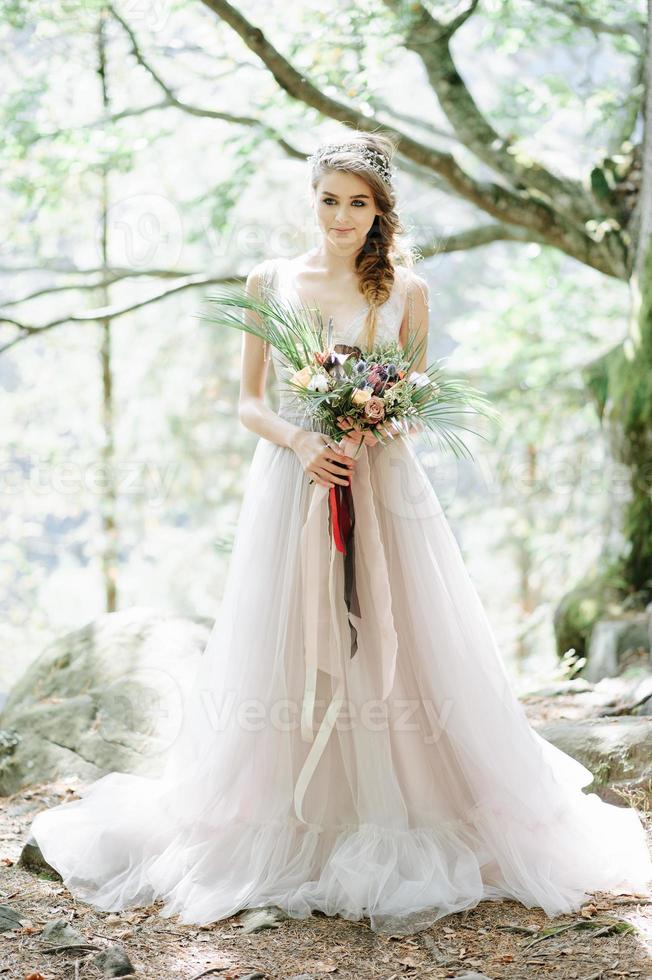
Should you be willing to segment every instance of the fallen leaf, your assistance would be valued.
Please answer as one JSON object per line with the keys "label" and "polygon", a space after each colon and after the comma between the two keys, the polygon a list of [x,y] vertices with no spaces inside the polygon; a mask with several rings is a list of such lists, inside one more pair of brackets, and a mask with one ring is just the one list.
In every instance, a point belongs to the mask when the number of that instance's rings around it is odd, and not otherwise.
{"label": "fallen leaf", "polygon": [[403,958],[396,960],[400,964],[412,968],[416,968],[420,965],[420,961],[415,957],[411,955],[408,955]]}
{"label": "fallen leaf", "polygon": [[116,914],[109,914],[103,919],[103,923],[108,926],[119,925],[123,924],[123,920],[121,916]]}

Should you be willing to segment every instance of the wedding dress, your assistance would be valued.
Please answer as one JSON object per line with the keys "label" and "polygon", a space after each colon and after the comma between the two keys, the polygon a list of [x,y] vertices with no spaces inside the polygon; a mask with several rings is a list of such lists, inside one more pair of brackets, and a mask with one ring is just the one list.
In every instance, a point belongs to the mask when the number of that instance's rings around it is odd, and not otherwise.
{"label": "wedding dress", "polygon": [[[301,919],[316,910],[357,920],[367,916],[372,930],[399,935],[417,932],[444,915],[474,906],[482,900],[510,897],[553,916],[576,909],[595,891],[644,892],[652,879],[652,865],[638,813],[581,791],[593,780],[588,769],[535,733],[512,689],[490,625],[434,490],[407,435],[380,446],[362,447],[352,479],[358,616],[344,604],[343,553],[329,547],[328,488],[310,483],[295,452],[260,437],[246,481],[223,600],[184,707],[183,725],[158,778],[110,771],[82,790],[80,798],[37,813],[30,828],[46,860],[59,871],[70,893],[100,908],[114,911],[163,899],[161,914],[199,925],[221,920],[244,908],[272,904]],[[398,268],[390,297],[379,310],[378,340],[396,339],[405,310],[409,269]],[[267,293],[297,304],[290,259],[272,259],[263,263]],[[297,402],[278,384],[291,372],[275,349],[272,353],[281,416],[310,428]],[[354,346],[362,327],[364,308],[334,338]]]}

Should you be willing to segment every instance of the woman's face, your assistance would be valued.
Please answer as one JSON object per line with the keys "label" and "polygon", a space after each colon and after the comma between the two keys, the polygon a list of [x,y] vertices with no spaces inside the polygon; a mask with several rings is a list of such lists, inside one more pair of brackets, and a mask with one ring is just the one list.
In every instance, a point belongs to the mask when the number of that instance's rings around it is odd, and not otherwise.
{"label": "woman's face", "polygon": [[373,223],[375,216],[382,213],[376,207],[371,188],[362,177],[356,174],[337,171],[330,171],[321,177],[314,191],[313,204],[319,226],[328,247],[339,254],[346,255],[356,253],[364,244],[365,238]]}

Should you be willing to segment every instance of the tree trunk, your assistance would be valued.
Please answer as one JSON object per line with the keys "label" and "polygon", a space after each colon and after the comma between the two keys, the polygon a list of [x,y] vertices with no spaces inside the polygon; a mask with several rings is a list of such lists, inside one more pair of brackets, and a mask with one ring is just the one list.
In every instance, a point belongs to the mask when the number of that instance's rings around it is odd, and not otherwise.
{"label": "tree trunk", "polygon": [[592,629],[599,619],[613,615],[614,605],[630,609],[643,608],[652,601],[652,124],[652,0],[648,0],[648,23],[645,54],[641,178],[636,207],[629,226],[635,251],[630,281],[630,305],[628,334],[624,341],[595,361],[582,374],[588,391],[594,399],[613,458],[626,467],[629,473],[630,495],[619,522],[625,544],[621,555],[603,553],[597,567],[563,597],[555,612],[554,622],[558,655],[574,648],[578,656],[586,656]]}
{"label": "tree trunk", "polygon": [[635,219],[636,252],[630,284],[631,299],[628,336],[622,345],[609,352],[591,366],[585,374],[585,380],[596,401],[615,458],[629,468],[631,495],[623,515],[622,532],[628,544],[616,567],[622,579],[621,586],[631,605],[643,606],[652,600],[652,248],[652,98],[652,32],[649,28],[652,17],[652,0],[648,0],[648,27],[646,47],[642,178]]}
{"label": "tree trunk", "polygon": [[[107,613],[117,610],[117,527],[116,522],[117,492],[115,482],[115,449],[111,350],[112,330],[112,320],[108,317],[98,321],[101,333],[100,352],[102,395],[102,420],[103,440],[101,451],[104,477],[102,495],[101,517],[103,537],[102,567]],[[103,165],[100,175],[101,186],[100,229],[102,269],[106,273],[102,278],[108,278],[109,265],[108,214],[110,193],[108,168]],[[108,89],[105,34],[105,16],[102,12],[98,26],[98,72],[101,85],[103,112],[107,118],[110,111],[110,98]],[[100,306],[108,308],[110,304],[109,286],[100,286]]]}

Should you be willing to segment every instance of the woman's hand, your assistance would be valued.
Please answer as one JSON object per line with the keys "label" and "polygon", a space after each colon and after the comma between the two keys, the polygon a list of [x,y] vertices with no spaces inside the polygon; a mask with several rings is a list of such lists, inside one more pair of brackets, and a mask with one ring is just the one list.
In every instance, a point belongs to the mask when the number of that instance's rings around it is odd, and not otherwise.
{"label": "woman's hand", "polygon": [[339,419],[337,424],[339,428],[346,431],[345,438],[351,439],[357,446],[363,442],[368,446],[377,444],[378,440],[369,429],[364,429],[355,423],[351,417],[347,416]]}
{"label": "woman's hand", "polygon": [[356,461],[338,448],[338,444],[330,440],[322,433],[306,429],[302,429],[296,434],[291,447],[298,457],[306,473],[315,483],[329,488],[337,484],[344,485],[350,485],[350,476],[354,471]]}
{"label": "woman's hand", "polygon": [[[345,438],[350,438],[358,445],[362,442],[369,446],[381,444],[381,440],[377,438],[369,428],[364,429],[355,423],[353,419],[347,416],[338,421],[338,426],[343,429],[354,429],[346,434]],[[406,435],[406,423],[397,424],[393,419],[388,419],[374,426],[376,432],[384,439],[393,439],[400,435]],[[407,423],[407,430],[408,434],[418,434],[421,430],[421,423]]]}

